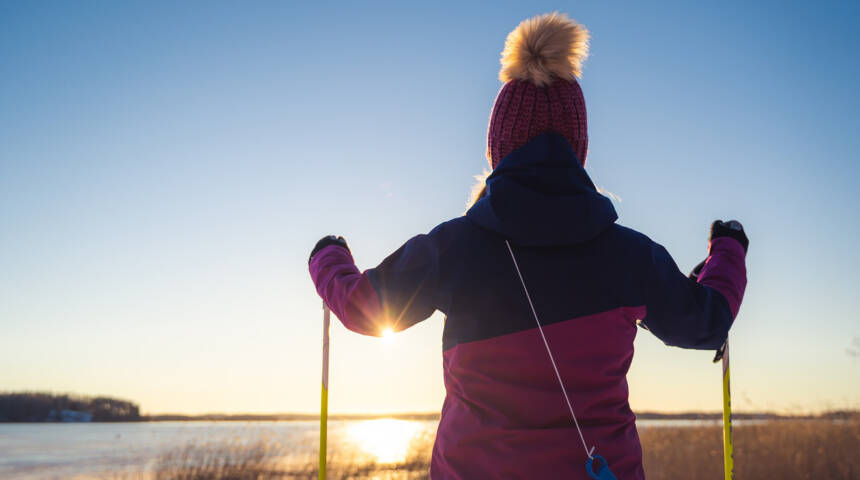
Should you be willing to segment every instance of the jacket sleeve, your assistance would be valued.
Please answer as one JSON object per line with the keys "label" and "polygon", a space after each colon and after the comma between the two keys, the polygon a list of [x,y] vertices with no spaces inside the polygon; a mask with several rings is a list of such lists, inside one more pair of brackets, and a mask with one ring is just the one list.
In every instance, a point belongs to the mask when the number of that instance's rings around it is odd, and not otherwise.
{"label": "jacket sleeve", "polygon": [[724,343],[741,303],[746,285],[745,252],[739,242],[730,238],[717,238],[711,242],[709,255],[696,281],[681,272],[665,248],[655,243],[651,246],[651,257],[646,282],[646,303],[647,313],[642,325],[668,345],[694,349],[717,349]]}
{"label": "jacket sleeve", "polygon": [[310,265],[311,276],[318,292],[328,306],[348,329],[365,335],[380,336],[386,328],[398,331],[405,329],[429,317],[436,309],[434,300],[439,278],[439,254],[432,237],[418,234],[387,258],[377,267],[360,272],[347,248],[333,245],[320,250],[312,259]]}

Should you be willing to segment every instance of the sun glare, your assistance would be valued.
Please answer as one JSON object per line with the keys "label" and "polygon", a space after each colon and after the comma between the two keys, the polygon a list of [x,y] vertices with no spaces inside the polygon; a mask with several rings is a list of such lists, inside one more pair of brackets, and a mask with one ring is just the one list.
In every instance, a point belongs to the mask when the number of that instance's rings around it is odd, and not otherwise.
{"label": "sun glare", "polygon": [[394,333],[393,329],[389,327],[382,330],[381,334],[381,338],[387,342],[390,342],[393,338]]}
{"label": "sun glare", "polygon": [[421,425],[417,422],[404,420],[388,419],[379,419],[358,422],[348,428],[348,438],[353,442],[365,453],[379,463],[395,463],[405,461],[410,447],[411,442],[421,429]]}

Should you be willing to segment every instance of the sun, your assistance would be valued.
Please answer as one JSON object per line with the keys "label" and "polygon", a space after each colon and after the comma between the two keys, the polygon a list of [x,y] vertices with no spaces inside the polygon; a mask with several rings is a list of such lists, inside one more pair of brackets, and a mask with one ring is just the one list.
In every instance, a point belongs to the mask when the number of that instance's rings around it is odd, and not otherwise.
{"label": "sun", "polygon": [[383,329],[381,333],[381,337],[384,341],[389,342],[393,340],[394,333],[395,333],[393,329],[389,327],[387,327]]}

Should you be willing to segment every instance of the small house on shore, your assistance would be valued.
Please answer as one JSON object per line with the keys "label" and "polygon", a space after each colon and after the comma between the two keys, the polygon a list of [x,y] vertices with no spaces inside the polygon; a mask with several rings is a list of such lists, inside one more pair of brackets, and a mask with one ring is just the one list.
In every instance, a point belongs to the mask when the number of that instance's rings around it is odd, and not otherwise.
{"label": "small house on shore", "polygon": [[88,412],[65,409],[60,411],[54,410],[50,410],[50,421],[57,421],[65,423],[88,423],[92,421],[93,413]]}

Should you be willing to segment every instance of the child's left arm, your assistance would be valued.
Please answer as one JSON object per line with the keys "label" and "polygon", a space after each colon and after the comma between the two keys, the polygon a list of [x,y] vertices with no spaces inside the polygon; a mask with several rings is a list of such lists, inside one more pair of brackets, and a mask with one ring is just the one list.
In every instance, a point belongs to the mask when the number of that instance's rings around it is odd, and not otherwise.
{"label": "child's left arm", "polygon": [[749,242],[739,222],[717,222],[712,225],[708,258],[688,277],[682,273],[666,250],[658,244],[653,244],[651,251],[651,264],[646,282],[648,294],[647,313],[641,324],[667,344],[684,348],[715,349],[723,344],[741,305],[747,281],[746,275],[745,258]]}

